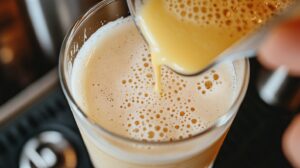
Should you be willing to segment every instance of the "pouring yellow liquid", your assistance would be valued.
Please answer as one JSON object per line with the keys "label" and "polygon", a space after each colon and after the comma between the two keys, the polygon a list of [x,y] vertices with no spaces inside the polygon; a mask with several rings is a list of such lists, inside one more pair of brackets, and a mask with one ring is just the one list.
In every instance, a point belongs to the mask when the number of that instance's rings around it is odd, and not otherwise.
{"label": "pouring yellow liquid", "polygon": [[227,0],[147,0],[137,15],[137,22],[144,36],[150,47],[152,58],[152,63],[156,78],[156,89],[159,93],[162,88],[160,82],[161,78],[160,71],[162,65],[165,65],[182,74],[191,74],[196,73],[211,63],[221,53],[242,37],[256,28],[277,12],[288,4],[289,0]]}

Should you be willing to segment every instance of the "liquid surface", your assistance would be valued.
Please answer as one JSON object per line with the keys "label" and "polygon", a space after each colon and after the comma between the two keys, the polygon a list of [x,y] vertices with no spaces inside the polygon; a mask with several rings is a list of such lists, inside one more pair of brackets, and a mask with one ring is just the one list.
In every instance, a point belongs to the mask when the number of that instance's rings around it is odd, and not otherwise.
{"label": "liquid surface", "polygon": [[153,88],[155,84],[154,76],[149,49],[130,18],[125,18],[109,23],[101,28],[90,37],[81,48],[75,60],[71,77],[71,86],[76,100],[86,113],[88,117],[101,126],[115,133],[138,140],[155,141],[170,141],[188,137],[198,133],[205,129],[219,117],[227,112],[233,101],[235,93],[235,75],[233,65],[230,63],[221,65],[209,71],[204,75],[195,77],[183,77],[178,75],[166,68],[162,68],[162,90],[161,95],[155,92]]}
{"label": "liquid surface", "polygon": [[137,16],[137,22],[140,27],[142,32],[150,46],[154,68],[156,73],[156,89],[160,91],[160,65],[166,65],[178,72],[184,74],[195,74],[210,64],[221,53],[246,34],[252,31],[264,22],[274,14],[283,8],[288,4],[289,0],[199,0],[147,0],[142,7]]}

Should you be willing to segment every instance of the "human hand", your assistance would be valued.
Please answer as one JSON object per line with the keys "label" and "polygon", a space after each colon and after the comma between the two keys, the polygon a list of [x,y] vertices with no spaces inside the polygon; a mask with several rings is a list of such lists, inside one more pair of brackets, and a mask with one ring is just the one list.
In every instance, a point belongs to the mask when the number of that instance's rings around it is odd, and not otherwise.
{"label": "human hand", "polygon": [[[283,24],[277,28],[274,29],[261,47],[258,58],[260,62],[268,68],[274,69],[280,66],[285,66],[288,70],[290,75],[300,77],[300,17]],[[294,118],[292,122],[288,128],[285,132],[283,138],[282,146],[285,154],[288,159],[294,167],[300,168],[300,114]]]}

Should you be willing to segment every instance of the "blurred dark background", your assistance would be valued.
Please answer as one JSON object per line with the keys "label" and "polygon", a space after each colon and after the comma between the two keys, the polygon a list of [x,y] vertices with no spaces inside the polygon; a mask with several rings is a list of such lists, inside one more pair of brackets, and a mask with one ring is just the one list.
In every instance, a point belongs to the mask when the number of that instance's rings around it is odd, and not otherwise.
{"label": "blurred dark background", "polygon": [[0,0],[0,82],[0,106],[23,89],[46,73],[55,66],[56,66],[59,53],[60,46],[64,36],[69,29],[74,23],[76,19],[90,7],[100,0]]}
{"label": "blurred dark background", "polygon": [[[65,34],[80,16],[99,0],[0,0],[0,168],[31,167],[92,167],[91,163],[73,118],[58,83],[57,72],[57,66],[60,47]],[[291,167],[283,155],[281,148],[281,139],[283,132],[299,108],[297,103],[293,107],[268,105],[259,97],[259,77],[266,72],[256,60],[251,59],[251,77],[250,84],[247,94],[217,159],[214,167],[219,168],[267,168],[287,168]],[[58,140],[54,143],[46,141],[33,145],[36,140],[43,136]],[[297,90],[292,93],[299,91],[299,79],[292,79]],[[289,97],[295,96],[288,94]],[[65,146],[61,147],[62,142]]]}

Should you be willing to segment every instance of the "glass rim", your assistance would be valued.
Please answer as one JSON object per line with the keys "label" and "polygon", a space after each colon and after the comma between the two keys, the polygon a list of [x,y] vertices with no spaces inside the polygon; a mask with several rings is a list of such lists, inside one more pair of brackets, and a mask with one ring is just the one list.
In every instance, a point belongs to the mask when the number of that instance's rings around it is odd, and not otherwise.
{"label": "glass rim", "polygon": [[250,72],[249,59],[243,59],[243,68],[244,72],[240,90],[239,90],[236,98],[228,109],[226,113],[219,117],[208,127],[204,130],[198,133],[191,136],[185,138],[168,141],[149,141],[139,140],[135,139],[112,132],[98,124],[89,118],[79,106],[76,102],[66,80],[66,72],[64,71],[65,67],[65,60],[68,54],[66,50],[70,45],[71,40],[77,32],[78,28],[82,25],[82,23],[97,11],[115,1],[117,0],[103,0],[95,5],[90,9],[81,17],[80,17],[70,29],[66,35],[63,41],[59,56],[59,63],[58,70],[60,82],[64,94],[68,101],[70,108],[75,107],[75,110],[71,110],[73,114],[77,116],[81,120],[85,120],[88,125],[93,128],[107,134],[112,137],[132,143],[135,143],[145,145],[157,145],[172,144],[176,144],[192,140],[200,137],[215,129],[224,125],[229,122],[232,117],[238,112],[233,110],[236,106],[240,104],[244,97],[248,87]]}

